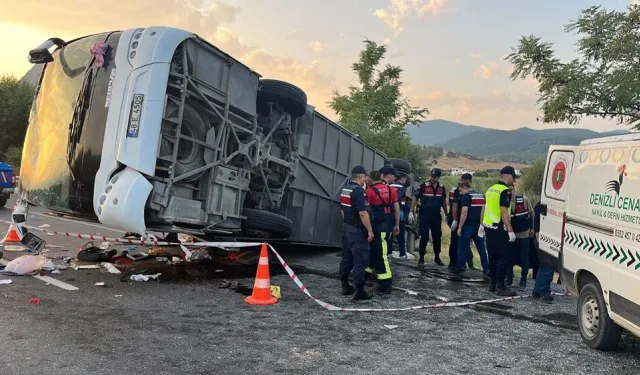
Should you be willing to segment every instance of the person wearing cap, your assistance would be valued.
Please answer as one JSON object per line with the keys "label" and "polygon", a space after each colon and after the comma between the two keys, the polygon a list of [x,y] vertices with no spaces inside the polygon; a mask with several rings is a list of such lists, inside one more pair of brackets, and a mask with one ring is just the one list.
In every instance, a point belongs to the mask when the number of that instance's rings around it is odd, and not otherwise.
{"label": "person wearing cap", "polygon": [[[351,172],[351,180],[342,190],[340,195],[341,211],[343,219],[342,238],[342,254],[339,273],[341,278],[343,295],[354,295],[354,300],[364,300],[372,298],[372,294],[364,290],[366,268],[368,267],[370,256],[370,244],[374,235],[370,220],[366,191],[363,188],[367,172],[363,166],[355,166]],[[355,290],[349,283],[349,276],[353,271]]]}
{"label": "person wearing cap", "polygon": [[[400,212],[399,231],[397,239],[398,243],[398,252],[392,252],[392,257],[407,260],[413,260],[414,258],[412,254],[406,254],[405,233],[405,226],[408,215],[409,208],[406,203],[406,185],[408,177],[405,173],[397,173],[395,182],[390,184],[390,186],[396,193],[400,208]],[[389,236],[388,249],[392,249],[393,240],[391,236]]]}
{"label": "person wearing cap", "polygon": [[459,276],[463,274],[467,256],[471,251],[471,240],[475,243],[481,262],[485,279],[489,279],[489,266],[484,241],[484,227],[482,227],[482,219],[484,208],[486,201],[484,195],[472,189],[468,182],[464,182],[460,184],[460,220],[456,234],[458,238],[459,246],[459,251],[457,257],[457,264],[453,273]]}
{"label": "person wearing cap", "polygon": [[440,259],[442,231],[442,221],[441,210],[444,210],[445,215],[448,215],[447,194],[445,186],[440,184],[439,179],[442,173],[440,169],[434,168],[431,172],[429,181],[420,185],[413,197],[409,217],[410,222],[414,221],[416,207],[419,199],[420,203],[418,222],[420,239],[419,246],[419,266],[423,266],[425,257],[427,244],[429,240],[429,232],[431,232],[435,257],[434,262],[440,266],[444,265]]}
{"label": "person wearing cap", "polygon": [[[459,224],[461,208],[460,199],[460,185],[466,183],[471,184],[473,176],[469,173],[465,173],[461,175],[459,184],[455,189],[449,192],[449,213],[447,216],[447,223],[451,230],[451,236],[449,248],[449,257],[450,261],[448,267],[451,272],[456,270],[459,249],[457,232]],[[467,262],[469,269],[475,269],[473,262],[473,254],[470,247],[467,256]]]}
{"label": "person wearing cap", "polygon": [[[396,193],[387,185],[386,181],[394,179],[395,171],[392,167],[385,167],[379,171],[375,171],[371,172],[372,185],[367,188],[367,198],[371,208],[372,218],[372,225],[374,237],[371,243],[371,253],[369,265],[367,272],[371,274],[375,271],[378,281],[379,291],[386,294],[391,293],[392,287],[392,273],[390,265],[387,244],[387,238],[393,235],[397,236],[399,232],[399,206]],[[393,228],[390,227],[393,222]]]}
{"label": "person wearing cap", "polygon": [[516,240],[511,251],[512,259],[511,263],[507,269],[507,273],[506,286],[511,286],[513,283],[514,273],[513,269],[516,264],[519,264],[521,268],[521,275],[519,285],[520,291],[527,291],[527,279],[529,268],[530,237],[534,235],[534,227],[533,223],[534,217],[534,211],[527,197],[523,195],[518,195],[516,184],[511,188],[513,198],[511,204],[511,224],[516,236]]}
{"label": "person wearing cap", "polygon": [[509,187],[513,185],[517,176],[514,168],[509,165],[501,169],[499,182],[489,188],[485,194],[486,202],[483,218],[483,224],[485,228],[487,247],[489,257],[490,279],[490,292],[494,292],[500,296],[513,296],[517,293],[506,288],[505,283],[507,268],[510,263],[510,251],[511,243],[515,242],[516,238],[515,234],[511,225],[510,215],[511,209],[511,191]]}

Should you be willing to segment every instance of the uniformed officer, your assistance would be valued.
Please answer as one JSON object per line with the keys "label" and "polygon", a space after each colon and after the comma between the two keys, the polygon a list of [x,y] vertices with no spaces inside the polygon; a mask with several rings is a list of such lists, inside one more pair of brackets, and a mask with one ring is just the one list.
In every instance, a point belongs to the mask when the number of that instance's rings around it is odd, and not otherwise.
{"label": "uniformed officer", "polygon": [[[398,252],[392,252],[392,257],[407,260],[413,260],[414,258],[412,254],[406,254],[405,231],[406,222],[408,217],[409,205],[407,205],[406,187],[405,186],[407,182],[408,176],[402,173],[398,173],[396,176],[396,181],[390,185],[392,189],[394,189],[396,193],[400,207],[399,233],[397,238],[398,246]],[[392,240],[388,244],[388,248],[392,249]]]}
{"label": "uniformed officer", "polygon": [[419,250],[419,266],[424,264],[424,258],[429,237],[429,232],[431,232],[435,258],[434,262],[440,266],[444,265],[440,259],[442,231],[441,227],[442,223],[441,209],[444,210],[445,215],[448,215],[447,195],[445,186],[439,183],[439,179],[442,173],[441,169],[435,168],[431,172],[431,176],[429,181],[420,185],[415,194],[412,201],[409,217],[410,222],[413,222],[418,199],[420,200],[419,217],[419,233],[420,237]]}
{"label": "uniformed officer", "polygon": [[[371,242],[371,248],[370,267],[367,271],[370,273],[376,272],[379,286],[379,291],[383,293],[390,293],[392,289],[392,274],[388,257],[387,240],[387,236],[391,236],[390,230],[393,230],[393,235],[397,236],[399,232],[399,207],[397,197],[395,193],[382,179],[381,173],[375,171],[371,173],[372,184],[367,190],[367,196],[371,209],[374,238]],[[387,178],[392,178],[396,170],[382,168],[382,171]],[[391,229],[391,223],[393,223],[393,229]]]}
{"label": "uniformed officer", "polygon": [[[459,186],[449,192],[449,213],[447,216],[447,223],[451,230],[451,236],[449,248],[449,254],[450,262],[448,267],[450,271],[455,271],[457,265],[458,253],[458,235],[457,235],[459,223],[461,207],[460,204],[460,191],[459,189],[460,185],[465,183],[472,184],[472,175],[469,173],[464,173],[460,178]],[[473,254],[470,247],[466,258],[469,269],[475,269],[473,262]]]}
{"label": "uniformed officer", "polygon": [[[366,170],[361,166],[357,166],[352,169],[351,181],[343,189],[340,196],[341,210],[343,218],[342,257],[339,271],[342,283],[342,295],[349,295],[355,292],[354,299],[359,300],[371,299],[372,295],[364,289],[365,281],[365,271],[368,266],[370,257],[370,243],[374,237],[369,215],[369,210],[366,193],[362,186],[366,179]],[[349,276],[352,271],[356,290],[348,283]]]}
{"label": "uniformed officer", "polygon": [[471,189],[471,185],[467,182],[460,183],[460,220],[456,235],[458,236],[459,246],[459,250],[457,258],[457,264],[454,273],[460,275],[463,273],[467,255],[471,250],[470,241],[475,243],[481,262],[485,279],[489,279],[489,266],[484,241],[484,229],[482,226],[482,219],[484,208],[486,202],[483,194]]}
{"label": "uniformed officer", "polygon": [[510,216],[510,210],[511,192],[509,187],[513,185],[517,176],[513,167],[507,166],[500,171],[500,179],[498,183],[489,188],[485,195],[486,203],[483,219],[485,230],[489,257],[490,279],[490,286],[489,290],[496,293],[501,296],[514,296],[516,293],[507,289],[505,283],[507,268],[510,263],[509,248],[511,243],[515,242],[516,238],[515,234],[511,225]]}
{"label": "uniformed officer", "polygon": [[533,209],[527,197],[518,194],[514,185],[511,190],[513,198],[511,204],[511,222],[516,238],[511,251],[512,257],[511,263],[507,269],[506,287],[512,285],[514,276],[513,268],[518,263],[521,268],[521,276],[519,285],[520,291],[527,291],[527,279],[529,268],[529,250],[530,239],[533,235]]}

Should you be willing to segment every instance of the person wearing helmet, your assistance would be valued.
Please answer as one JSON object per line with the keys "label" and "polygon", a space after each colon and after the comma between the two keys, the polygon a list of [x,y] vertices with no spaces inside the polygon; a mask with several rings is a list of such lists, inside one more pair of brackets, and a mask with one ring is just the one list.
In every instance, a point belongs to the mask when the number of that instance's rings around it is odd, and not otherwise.
{"label": "person wearing helmet", "polygon": [[444,265],[440,258],[441,249],[442,227],[442,217],[441,210],[443,210],[445,215],[448,215],[447,194],[446,187],[438,182],[443,172],[438,168],[434,168],[431,172],[429,181],[420,185],[413,198],[409,215],[410,222],[413,222],[415,215],[416,207],[420,202],[418,227],[420,236],[419,251],[419,266],[424,266],[424,260],[427,244],[429,240],[429,233],[431,233],[435,258],[434,261],[437,265]]}

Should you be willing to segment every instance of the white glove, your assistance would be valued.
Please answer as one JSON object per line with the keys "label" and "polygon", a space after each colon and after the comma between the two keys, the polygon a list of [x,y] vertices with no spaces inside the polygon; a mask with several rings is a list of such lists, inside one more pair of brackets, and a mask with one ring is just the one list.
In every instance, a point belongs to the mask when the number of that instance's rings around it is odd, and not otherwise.
{"label": "white glove", "polygon": [[413,213],[414,212],[410,212],[408,216],[408,222],[409,224],[413,224],[415,220],[415,217]]}
{"label": "white glove", "polygon": [[457,229],[458,225],[458,221],[453,221],[451,225],[451,230],[454,231]]}
{"label": "white glove", "polygon": [[484,226],[481,225],[479,228],[478,232],[478,236],[481,238],[484,238],[485,234],[485,230]]}
{"label": "white glove", "polygon": [[514,232],[508,232],[509,238],[509,242],[512,243],[516,241],[516,236]]}

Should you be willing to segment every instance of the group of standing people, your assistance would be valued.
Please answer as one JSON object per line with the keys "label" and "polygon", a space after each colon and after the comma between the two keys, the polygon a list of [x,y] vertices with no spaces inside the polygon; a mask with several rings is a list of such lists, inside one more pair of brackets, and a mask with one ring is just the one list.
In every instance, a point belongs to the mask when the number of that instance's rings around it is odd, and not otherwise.
{"label": "group of standing people", "polygon": [[[434,254],[434,262],[438,265],[445,266],[441,259],[442,211],[451,230],[451,240],[449,248],[449,270],[454,276],[461,277],[467,268],[474,269],[471,242],[475,244],[480,260],[484,277],[489,283],[489,290],[500,296],[513,296],[517,293],[509,288],[513,283],[513,264],[520,264],[522,272],[518,288],[526,292],[531,243],[536,241],[539,230],[539,210],[534,210],[526,197],[516,194],[515,182],[518,177],[514,168],[506,165],[500,172],[500,179],[483,194],[472,188],[473,175],[463,174],[458,185],[450,194],[440,180],[443,171],[435,167],[431,172],[429,180],[421,185],[415,192],[409,206],[405,188],[407,175],[397,174],[393,167],[385,167],[369,175],[361,165],[352,170],[351,182],[342,190],[341,198],[342,214],[344,219],[342,243],[342,259],[340,269],[344,295],[354,294],[354,299],[369,299],[372,295],[363,289],[367,277],[376,276],[382,293],[391,293],[392,274],[389,259],[394,237],[398,238],[400,258],[409,259],[404,244],[404,223],[414,224],[417,214],[420,239],[418,266],[424,267],[427,244],[431,238]],[[533,296],[551,302],[549,285],[554,272],[544,269],[542,277],[537,278]],[[349,274],[353,270],[355,288],[349,284]]]}

